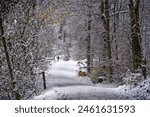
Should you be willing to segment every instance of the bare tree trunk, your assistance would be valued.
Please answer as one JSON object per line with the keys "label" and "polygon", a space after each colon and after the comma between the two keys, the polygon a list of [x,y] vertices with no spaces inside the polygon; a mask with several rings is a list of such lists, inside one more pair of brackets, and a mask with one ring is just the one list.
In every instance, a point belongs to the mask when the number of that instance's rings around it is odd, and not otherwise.
{"label": "bare tree trunk", "polygon": [[[113,28],[112,41],[114,40],[115,48],[114,47],[115,51],[114,49],[115,53],[115,57],[117,61],[119,59],[118,54],[118,45],[116,35],[117,31],[116,33],[117,29],[117,27],[119,23],[119,12],[118,8],[119,10],[118,5],[118,0],[116,0],[114,3],[113,14],[114,12],[113,21],[114,19],[113,24]],[[116,8],[118,13],[116,14],[115,15],[116,11]]]}
{"label": "bare tree trunk", "polygon": [[109,62],[108,71],[110,84],[112,81],[112,71],[113,73],[112,66],[112,61],[111,63],[112,55],[110,41],[110,26],[109,22],[110,24],[109,17],[109,10],[108,12],[109,9],[108,0],[102,0],[101,3],[101,7],[102,17],[105,34],[106,42],[107,55]]}
{"label": "bare tree trunk", "polygon": [[145,68],[146,61],[143,56],[142,51],[142,39],[140,30],[139,21],[139,14],[140,0],[135,0],[135,4],[133,0],[129,0],[129,8],[130,12],[131,24],[130,22],[131,30],[131,39],[132,55],[132,64],[133,62],[132,68],[133,72],[137,72],[135,71],[138,70],[140,68],[142,68],[142,73],[145,78],[146,78],[146,66]]}
{"label": "bare tree trunk", "polygon": [[8,71],[9,71],[10,83],[10,87],[12,91],[12,93],[15,99],[17,100],[21,99],[20,98],[19,94],[15,91],[14,92],[15,88],[15,84],[13,75],[13,71],[11,65],[9,53],[7,47],[7,45],[5,37],[3,37],[4,32],[3,23],[2,24],[3,20],[1,14],[0,17],[0,33],[1,31],[0,36],[1,37],[3,46],[6,59],[7,63]]}
{"label": "bare tree trunk", "polygon": [[[87,73],[89,74],[91,71],[91,33],[90,35],[91,29],[91,13],[89,12],[88,16],[88,20],[87,25],[88,23],[87,31],[88,35],[86,39],[87,45]],[[90,6],[89,9],[90,11]]]}

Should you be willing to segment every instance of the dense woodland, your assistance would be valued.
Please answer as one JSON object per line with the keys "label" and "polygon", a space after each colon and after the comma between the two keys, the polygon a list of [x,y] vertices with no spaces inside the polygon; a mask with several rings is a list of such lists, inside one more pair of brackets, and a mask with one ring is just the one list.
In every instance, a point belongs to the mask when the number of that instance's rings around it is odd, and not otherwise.
{"label": "dense woodland", "polygon": [[110,83],[123,83],[122,79],[124,74],[131,73],[141,73],[145,80],[150,73],[150,6],[150,0],[0,0],[0,99],[28,99],[33,96],[39,94],[40,90],[39,79],[41,76],[40,71],[45,71],[52,61],[58,56],[65,61],[72,59],[79,61],[83,60],[87,60],[87,74],[95,84],[98,76],[105,76]]}

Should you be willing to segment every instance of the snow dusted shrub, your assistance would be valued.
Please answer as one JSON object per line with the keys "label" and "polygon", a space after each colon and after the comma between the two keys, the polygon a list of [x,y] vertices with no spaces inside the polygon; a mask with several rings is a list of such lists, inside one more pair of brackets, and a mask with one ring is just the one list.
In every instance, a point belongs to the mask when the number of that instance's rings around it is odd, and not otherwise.
{"label": "snow dusted shrub", "polygon": [[99,67],[93,67],[91,70],[91,75],[90,73],[91,80],[94,84],[97,83],[101,83],[105,80],[104,79],[106,80],[104,73],[103,74],[103,69]]}
{"label": "snow dusted shrub", "polygon": [[99,71],[98,67],[93,68],[91,70],[91,75],[90,73],[91,80],[94,84],[97,83],[98,83],[98,78],[100,70]]}
{"label": "snow dusted shrub", "polygon": [[78,77],[82,77],[87,76],[87,66],[84,61],[79,61],[77,62],[78,68],[79,66],[77,73],[78,71]]}
{"label": "snow dusted shrub", "polygon": [[87,76],[87,73],[82,71],[79,71],[78,73],[78,77],[82,76],[81,77]]}
{"label": "snow dusted shrub", "polygon": [[136,87],[130,90],[129,90],[128,94],[129,92],[129,99],[135,99],[146,100],[150,100],[150,78],[149,78],[145,80]]}
{"label": "snow dusted shrub", "polygon": [[133,73],[129,70],[123,75],[122,80],[123,78],[123,83],[125,83],[125,84],[130,86],[130,88],[133,88],[137,86],[140,82],[144,80],[144,78],[141,73]]}

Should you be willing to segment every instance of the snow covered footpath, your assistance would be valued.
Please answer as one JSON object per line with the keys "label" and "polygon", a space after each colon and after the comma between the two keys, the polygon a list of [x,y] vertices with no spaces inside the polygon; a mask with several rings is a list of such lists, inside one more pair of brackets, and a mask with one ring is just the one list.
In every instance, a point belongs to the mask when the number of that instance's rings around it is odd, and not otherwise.
{"label": "snow covered footpath", "polygon": [[71,61],[60,61],[55,63],[51,66],[47,72],[46,78],[47,84],[47,90],[44,91],[39,95],[33,98],[33,99],[40,100],[110,100],[131,99],[135,99],[137,98],[133,98],[135,93],[139,91],[139,88],[131,90],[125,90],[126,88],[126,86],[118,87],[106,86],[100,85],[102,84],[97,85],[93,85],[89,79],[88,77],[79,77],[77,76],[77,72],[78,68],[77,61],[69,60]]}
{"label": "snow covered footpath", "polygon": [[51,66],[50,67],[47,72],[46,81],[47,79],[47,88],[50,89],[54,87],[62,87],[67,86],[82,85],[90,85],[92,84],[88,78],[78,78],[77,74],[78,66],[76,61],[71,60],[69,61],[60,61],[55,63]]}

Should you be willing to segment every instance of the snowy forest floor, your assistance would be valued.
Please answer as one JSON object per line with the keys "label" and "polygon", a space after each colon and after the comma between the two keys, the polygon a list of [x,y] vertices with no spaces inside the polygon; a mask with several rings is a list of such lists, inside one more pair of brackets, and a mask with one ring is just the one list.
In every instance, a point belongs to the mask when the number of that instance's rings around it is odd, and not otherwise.
{"label": "snowy forest floor", "polygon": [[129,86],[125,86],[125,85],[117,87],[114,85],[110,84],[106,85],[102,84],[98,84],[94,85],[90,80],[88,77],[78,77],[77,72],[79,66],[77,65],[77,61],[69,60],[71,61],[61,61],[53,63],[48,70],[46,75],[46,79],[47,89],[44,91],[39,95],[34,97],[33,99],[40,100],[118,100],[137,99],[150,99],[150,78],[144,81],[138,86],[134,88],[130,89]]}

